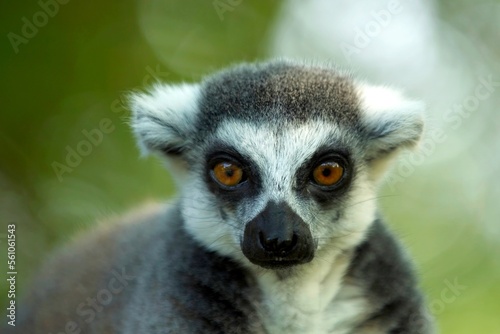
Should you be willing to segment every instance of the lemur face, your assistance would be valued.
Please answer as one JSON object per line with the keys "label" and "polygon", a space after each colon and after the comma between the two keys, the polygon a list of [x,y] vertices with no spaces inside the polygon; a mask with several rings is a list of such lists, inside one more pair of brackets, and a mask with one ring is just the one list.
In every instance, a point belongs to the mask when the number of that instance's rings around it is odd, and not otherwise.
{"label": "lemur face", "polygon": [[[291,266],[312,260],[316,249],[340,233],[339,226],[355,192],[355,180],[364,168],[356,159],[356,148],[348,145],[336,124],[312,120],[300,124],[288,121],[263,124],[230,120],[221,123],[204,149],[204,162],[197,174],[204,174],[203,185],[207,196],[204,200],[220,212],[220,220],[225,220],[231,231],[223,231],[234,237],[233,244],[241,246],[241,251],[251,262],[267,268]],[[351,230],[359,227],[350,225]]]}
{"label": "lemur face", "polygon": [[256,65],[243,65],[215,74],[199,84],[155,87],[149,94],[140,94],[132,96],[133,128],[142,148],[164,154],[178,180],[186,229],[205,247],[234,258],[245,264],[251,263],[267,269],[283,269],[309,262],[321,253],[350,247],[362,239],[375,214],[375,190],[385,166],[400,148],[415,145],[422,131],[421,104],[405,100],[396,92],[386,88],[375,87],[360,83],[328,67],[310,66],[279,61]]}

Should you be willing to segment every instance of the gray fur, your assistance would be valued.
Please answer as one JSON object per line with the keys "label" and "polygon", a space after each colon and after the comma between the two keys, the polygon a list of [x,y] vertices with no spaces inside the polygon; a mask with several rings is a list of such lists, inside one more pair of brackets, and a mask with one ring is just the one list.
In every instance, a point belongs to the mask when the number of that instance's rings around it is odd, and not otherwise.
{"label": "gray fur", "polygon": [[243,121],[258,122],[303,122],[313,119],[332,121],[348,126],[355,127],[359,122],[359,104],[354,91],[353,83],[349,75],[341,73],[335,69],[317,65],[311,66],[284,61],[277,61],[268,63],[240,65],[221,72],[207,79],[202,82],[203,92],[200,102],[200,117],[197,123],[197,128],[201,130],[216,127],[217,123],[232,118]]}
{"label": "gray fur", "polygon": [[[133,130],[142,149],[159,153],[166,158],[178,180],[180,198],[172,207],[154,206],[99,228],[57,253],[43,269],[30,293],[26,295],[19,320],[18,333],[60,333],[72,322],[84,333],[237,333],[382,334],[433,334],[432,321],[428,315],[409,258],[384,225],[374,203],[375,191],[386,166],[399,150],[416,145],[422,131],[421,107],[388,89],[380,90],[386,95],[380,100],[373,89],[327,66],[298,64],[286,61],[274,62],[241,65],[215,74],[196,84],[177,86],[157,86],[147,93],[132,96]],[[246,227],[270,204],[285,203],[290,213],[311,233],[314,243],[314,258],[308,262],[286,267],[261,267],[241,253],[241,245],[247,241]],[[215,151],[238,155],[246,164],[248,190],[226,194],[213,184],[208,173],[210,157]],[[311,186],[309,179],[310,167],[324,151],[345,156],[345,170],[349,177],[344,187],[326,194]],[[119,273],[128,277],[122,290],[112,294],[112,299],[91,317],[86,297],[105,296]]]}

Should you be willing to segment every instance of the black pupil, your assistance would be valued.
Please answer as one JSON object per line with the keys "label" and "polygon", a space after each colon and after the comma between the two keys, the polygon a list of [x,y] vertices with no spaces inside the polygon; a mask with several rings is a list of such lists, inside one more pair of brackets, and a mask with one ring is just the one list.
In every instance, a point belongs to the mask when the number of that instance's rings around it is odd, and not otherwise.
{"label": "black pupil", "polygon": [[328,167],[324,167],[322,171],[322,175],[325,177],[327,177],[331,175],[331,169]]}
{"label": "black pupil", "polygon": [[227,167],[225,172],[227,177],[232,177],[234,174],[234,169],[230,167],[228,169]]}

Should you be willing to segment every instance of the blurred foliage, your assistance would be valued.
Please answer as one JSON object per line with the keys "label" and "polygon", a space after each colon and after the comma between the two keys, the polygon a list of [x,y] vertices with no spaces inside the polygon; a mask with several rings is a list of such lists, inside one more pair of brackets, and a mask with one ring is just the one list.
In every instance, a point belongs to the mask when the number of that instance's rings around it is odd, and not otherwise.
{"label": "blurred foliage", "polygon": [[[124,108],[123,93],[145,87],[157,81],[192,81],[213,70],[241,60],[251,61],[265,57],[267,36],[279,3],[265,0],[246,1],[220,15],[211,1],[111,1],[87,2],[69,1],[31,38],[15,52],[8,39],[4,37],[0,51],[1,94],[4,108],[0,114],[0,183],[1,237],[9,223],[17,223],[18,290],[22,291],[50,251],[92,225],[96,219],[101,220],[152,199],[159,199],[175,196],[172,181],[156,159],[140,160],[127,124],[128,111]],[[456,217],[448,208],[462,205],[460,196],[451,199],[443,189],[443,196],[426,197],[412,191],[412,185],[425,183],[418,171],[396,193],[387,189],[381,203],[390,221],[406,223],[393,226],[416,258],[429,299],[439,304],[447,282],[459,277],[459,282],[468,288],[452,303],[443,303],[444,307],[436,313],[443,333],[499,333],[500,294],[498,253],[490,250],[490,243],[483,243],[478,227],[466,223],[477,218],[472,215]],[[64,164],[69,150],[74,150],[86,138],[83,132],[95,129],[107,118],[112,128],[75,167],[58,177],[53,166],[54,162]],[[36,1],[6,3],[0,14],[3,37],[11,32],[21,34],[24,16],[29,20],[42,9]],[[0,272],[6,273],[4,238],[1,239]],[[0,304],[5,305],[7,287],[3,279],[0,288]],[[455,5],[450,1],[442,3],[442,10],[452,11]],[[408,212],[416,215],[408,220]],[[417,208],[435,208],[431,210],[421,210]]]}

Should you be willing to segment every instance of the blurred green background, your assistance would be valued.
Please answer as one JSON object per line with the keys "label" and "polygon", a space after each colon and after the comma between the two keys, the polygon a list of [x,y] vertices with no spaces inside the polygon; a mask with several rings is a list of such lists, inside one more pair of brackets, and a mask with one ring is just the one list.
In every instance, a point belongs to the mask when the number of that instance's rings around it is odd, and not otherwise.
{"label": "blurred green background", "polygon": [[[269,33],[281,5],[278,1],[243,1],[236,6],[231,6],[220,16],[212,1],[104,1],[80,2],[71,0],[50,10],[55,14],[33,31],[27,30],[29,38],[23,37],[24,16],[30,20],[43,9],[37,1],[3,3],[0,15],[2,38],[0,53],[1,92],[0,133],[0,207],[2,228],[0,232],[0,278],[6,273],[6,225],[17,224],[17,286],[21,293],[50,251],[73,238],[79,232],[87,229],[97,221],[121,213],[148,200],[175,197],[172,181],[157,159],[138,159],[138,152],[127,125],[128,112],[123,105],[123,93],[145,87],[158,80],[174,82],[198,80],[202,75],[235,62],[265,59],[268,54]],[[500,333],[500,252],[497,234],[486,232],[480,222],[485,214],[500,204],[499,189],[484,192],[484,199],[471,206],[466,195],[455,187],[457,181],[442,172],[438,182],[428,178],[429,168],[418,170],[395,188],[386,187],[380,201],[385,214],[416,260],[432,310],[443,333]],[[68,152],[77,149],[88,131],[98,128],[105,121],[110,131],[88,149],[89,153],[67,170],[56,172],[53,166],[66,163]],[[445,20],[455,11],[471,6],[472,1],[441,0],[439,4],[440,16]],[[474,38],[484,37],[499,41],[500,29],[491,26]],[[7,286],[3,277],[0,284],[0,305],[6,305]],[[494,186],[487,181],[474,186],[475,190]],[[450,293],[450,286],[457,282],[464,288]],[[498,111],[494,119],[483,122],[500,125]],[[498,159],[491,159],[494,170],[499,173]],[[500,148],[497,144],[491,155],[498,158]],[[500,61],[498,43],[495,47],[496,62]],[[464,177],[477,171],[464,169]],[[495,212],[488,219],[500,220]],[[461,31],[468,34],[467,25]],[[159,25],[162,29],[149,29]]]}

